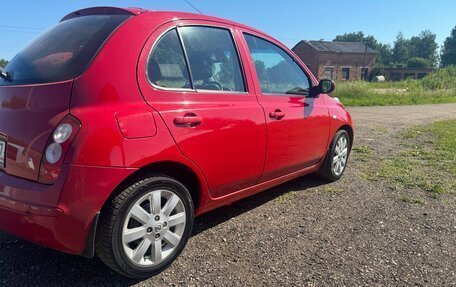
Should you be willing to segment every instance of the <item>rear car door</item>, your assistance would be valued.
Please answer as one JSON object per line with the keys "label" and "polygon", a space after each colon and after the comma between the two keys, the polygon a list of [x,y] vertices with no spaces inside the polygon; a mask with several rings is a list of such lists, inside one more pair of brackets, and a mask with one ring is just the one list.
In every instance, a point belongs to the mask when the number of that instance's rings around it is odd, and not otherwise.
{"label": "rear car door", "polygon": [[259,102],[264,109],[267,125],[267,153],[264,171],[261,181],[265,181],[274,178],[315,165],[324,157],[327,145],[329,133],[329,114],[323,98],[312,98],[308,97],[311,87],[315,84],[309,74],[299,62],[277,43],[272,40],[254,34],[244,33],[248,51],[250,52],[252,69],[255,75]]}
{"label": "rear car door", "polygon": [[204,173],[212,197],[219,197],[255,184],[259,179],[263,170],[266,146],[266,133],[265,120],[262,108],[258,103],[250,80],[246,78],[243,69],[247,57],[239,54],[231,26],[202,22],[188,21],[179,23],[178,28],[171,25],[163,26],[153,33],[142,54],[138,68],[138,79],[142,93],[148,103],[160,113],[182,153],[198,165]]}

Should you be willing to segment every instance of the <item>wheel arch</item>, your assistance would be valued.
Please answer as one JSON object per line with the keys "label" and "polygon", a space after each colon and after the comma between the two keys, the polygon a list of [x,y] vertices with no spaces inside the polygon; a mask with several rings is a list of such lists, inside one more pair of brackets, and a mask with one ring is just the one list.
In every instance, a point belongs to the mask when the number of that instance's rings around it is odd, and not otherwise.
{"label": "wheel arch", "polygon": [[203,184],[195,171],[184,164],[172,161],[163,161],[154,163],[144,166],[126,178],[112,191],[103,204],[100,210],[92,221],[88,235],[87,235],[85,247],[80,255],[87,258],[92,258],[95,254],[95,242],[98,231],[97,228],[100,216],[104,214],[106,208],[111,200],[128,187],[140,179],[152,174],[158,174],[172,177],[184,185],[188,190],[191,196],[193,202],[195,213],[199,208],[202,200]]}
{"label": "wheel arch", "polygon": [[346,124],[344,125],[343,125],[336,131],[344,130],[348,133],[350,141],[350,151],[353,146],[354,138],[354,131],[352,127],[350,125]]}
{"label": "wheel arch", "polygon": [[[142,167],[134,173],[122,181],[110,195],[102,206],[104,207],[109,200],[114,197],[123,190],[138,180],[152,174],[158,174],[172,177],[184,185],[188,190],[191,196],[195,210],[199,208],[202,196],[202,183],[196,172],[191,168],[184,164],[173,161],[164,161],[160,162],[156,162]],[[103,207],[101,211],[103,211]]]}

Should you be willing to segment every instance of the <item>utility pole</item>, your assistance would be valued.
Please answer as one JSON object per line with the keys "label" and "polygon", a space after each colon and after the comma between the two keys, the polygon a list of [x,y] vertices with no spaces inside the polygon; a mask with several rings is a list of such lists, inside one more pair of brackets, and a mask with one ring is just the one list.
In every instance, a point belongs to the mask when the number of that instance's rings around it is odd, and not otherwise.
{"label": "utility pole", "polygon": [[365,75],[366,63],[367,53],[368,47],[366,43],[364,43],[365,45],[365,49],[364,58],[362,71],[361,80],[365,80]]}

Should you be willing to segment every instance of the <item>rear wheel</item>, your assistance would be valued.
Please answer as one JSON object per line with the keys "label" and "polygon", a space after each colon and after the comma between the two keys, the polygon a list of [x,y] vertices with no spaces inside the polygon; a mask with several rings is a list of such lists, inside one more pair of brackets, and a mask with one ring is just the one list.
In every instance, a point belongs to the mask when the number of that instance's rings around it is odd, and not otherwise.
{"label": "rear wheel", "polygon": [[194,209],[189,191],[182,184],[171,178],[163,176],[152,176],[138,181],[114,197],[102,213],[100,220],[100,229],[97,235],[96,250],[97,254],[105,264],[114,270],[128,277],[141,279],[152,276],[164,270],[177,258],[185,246],[192,231]]}
{"label": "rear wheel", "polygon": [[331,181],[335,181],[339,179],[343,174],[345,170],[348,160],[351,145],[349,136],[346,130],[339,130],[335,135],[331,143],[326,156],[318,172],[317,171],[317,175],[324,179]]}

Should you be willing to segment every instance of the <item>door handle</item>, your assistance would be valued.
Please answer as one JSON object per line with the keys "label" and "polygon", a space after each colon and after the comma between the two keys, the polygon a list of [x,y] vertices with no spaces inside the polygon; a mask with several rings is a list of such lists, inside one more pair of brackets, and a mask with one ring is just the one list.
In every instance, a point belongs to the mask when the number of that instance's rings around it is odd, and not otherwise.
{"label": "door handle", "polygon": [[280,110],[281,109],[277,109],[274,111],[270,112],[269,116],[271,117],[269,118],[273,118],[279,120],[283,118],[284,116],[285,118],[285,113]]}
{"label": "door handle", "polygon": [[195,115],[197,114],[192,113],[188,113],[183,116],[178,116],[174,118],[174,124],[178,126],[194,127],[200,125],[202,121],[202,117]]}

